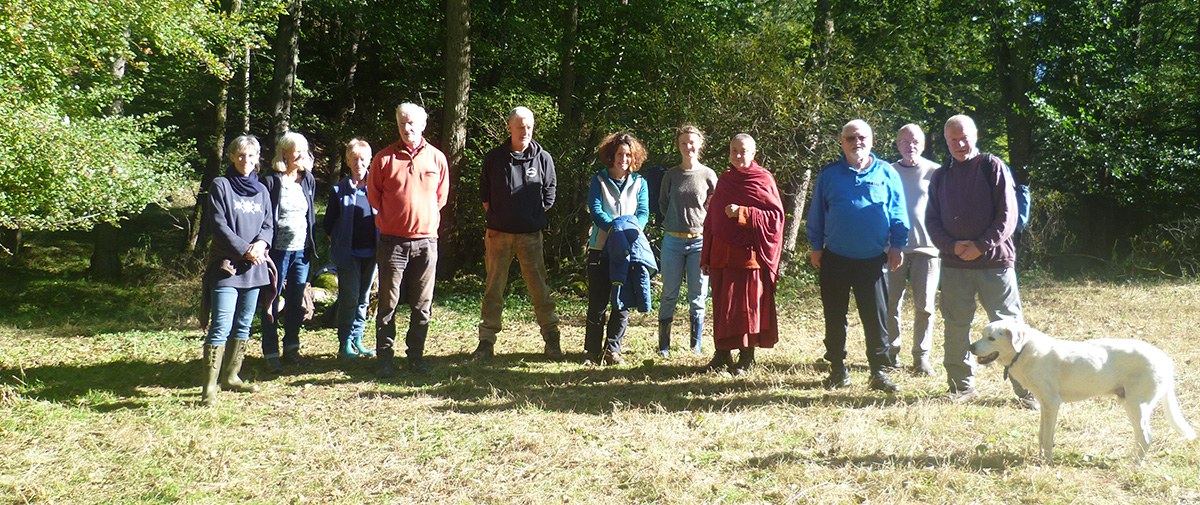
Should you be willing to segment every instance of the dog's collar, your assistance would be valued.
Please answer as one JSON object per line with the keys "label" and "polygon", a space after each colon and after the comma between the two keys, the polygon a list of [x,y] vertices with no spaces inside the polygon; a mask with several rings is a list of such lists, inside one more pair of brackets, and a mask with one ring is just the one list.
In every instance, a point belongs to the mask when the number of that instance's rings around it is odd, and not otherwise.
{"label": "dog's collar", "polygon": [[1004,380],[1008,380],[1009,373],[1009,369],[1014,366],[1024,351],[1026,347],[1022,347],[1022,349],[1016,353],[1013,360],[1009,364],[1005,366],[1003,377]]}

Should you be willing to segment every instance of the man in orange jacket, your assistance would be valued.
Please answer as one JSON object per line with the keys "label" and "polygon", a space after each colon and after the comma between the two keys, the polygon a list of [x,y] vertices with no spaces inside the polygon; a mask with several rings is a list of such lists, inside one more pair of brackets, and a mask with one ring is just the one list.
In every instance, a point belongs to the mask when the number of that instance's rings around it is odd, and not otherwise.
{"label": "man in orange jacket", "polygon": [[435,273],[438,255],[438,231],[441,209],[447,202],[449,187],[448,165],[444,154],[425,140],[422,135],[427,123],[427,113],[423,108],[410,102],[399,105],[396,113],[400,140],[379,152],[372,160],[367,187],[368,200],[377,213],[376,222],[381,234],[377,254],[379,269],[379,305],[376,328],[377,374],[383,379],[394,375],[393,361],[396,330],[395,318],[399,302],[407,303],[410,307],[409,327],[406,336],[408,367],[413,373],[428,373],[429,367],[424,360],[424,349],[431,313]]}

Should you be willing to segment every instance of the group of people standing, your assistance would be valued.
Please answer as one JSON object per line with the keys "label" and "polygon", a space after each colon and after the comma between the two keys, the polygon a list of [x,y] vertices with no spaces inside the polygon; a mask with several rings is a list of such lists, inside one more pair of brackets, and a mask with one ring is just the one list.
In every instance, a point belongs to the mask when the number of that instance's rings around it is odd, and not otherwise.
{"label": "group of people standing", "polygon": [[[820,282],[826,325],[827,388],[849,385],[845,362],[846,314],[850,291],[854,292],[866,335],[871,388],[892,393],[900,390],[885,374],[899,366],[899,308],[907,279],[913,285],[915,307],[913,371],[928,375],[932,309],[941,265],[949,396],[956,400],[973,398],[972,361],[966,344],[977,293],[990,318],[1020,317],[1011,238],[1016,212],[1010,174],[1000,159],[975,150],[976,129],[967,116],[955,116],[946,124],[946,138],[955,161],[943,169],[920,156],[925,135],[915,124],[902,127],[897,144],[904,159],[888,165],[870,153],[874,135],[865,121],[850,121],[840,134],[844,157],[825,167],[816,181],[807,229]],[[773,175],[756,162],[756,140],[740,133],[729,143],[729,167],[721,176],[699,161],[706,139],[700,129],[686,124],[675,135],[682,162],[665,173],[656,196],[638,171],[648,155],[640,140],[624,132],[607,136],[596,150],[603,167],[592,176],[587,205],[592,222],[587,247],[588,302],[584,340],[585,364],[620,364],[630,309],[650,310],[650,277],[661,270],[663,286],[658,315],[658,354],[669,357],[676,306],[687,278],[688,349],[701,355],[707,298],[711,281],[714,355],[703,369],[741,375],[754,365],[756,348],[772,348],[780,339],[775,305],[785,212]],[[405,102],[395,111],[400,140],[372,156],[370,144],[356,138],[347,143],[345,158],[351,174],[332,188],[323,224],[338,277],[338,357],[344,359],[374,357],[377,376],[393,377],[398,305],[409,305],[405,366],[416,374],[430,371],[423,355],[431,316],[440,209],[446,204],[450,182],[445,155],[423,139],[428,114],[421,107]],[[233,166],[211,184],[208,218],[213,234],[204,276],[202,312],[209,322],[204,348],[203,403],[215,404],[219,390],[256,391],[238,377],[255,312],[261,306],[263,355],[271,371],[307,364],[299,351],[305,285],[315,253],[313,160],[306,138],[292,131],[280,138],[269,175],[257,174],[261,147],[253,136],[236,137],[227,148]],[[543,234],[558,186],[552,156],[533,140],[535,120],[529,108],[517,107],[508,114],[509,138],[484,156],[479,197],[486,212],[486,282],[473,361],[492,358],[503,323],[504,292],[512,259],[518,259],[549,359],[563,358],[556,306],[544,267]],[[656,257],[645,236],[651,198],[656,198],[663,215],[662,253]],[[379,275],[375,351],[362,346],[370,288]],[[282,350],[277,332],[282,317]]]}
{"label": "group of people standing", "polygon": [[[900,367],[899,355],[901,351],[900,310],[907,283],[912,286],[914,313],[911,371],[918,376],[934,373],[929,359],[932,337],[931,319],[939,286],[944,327],[944,359],[948,388],[945,397],[958,403],[978,397],[973,380],[975,361],[969,350],[969,334],[977,299],[990,320],[1023,318],[1014,267],[1016,255],[1013,239],[1018,219],[1016,187],[1008,167],[997,156],[977,150],[978,129],[970,116],[956,115],[947,120],[943,132],[952,159],[943,167],[922,157],[925,137],[919,126],[908,123],[899,130],[896,144],[902,159],[890,165],[871,154],[874,136],[869,124],[857,119],[846,124],[839,139],[845,156],[824,167],[817,179],[806,227],[814,264],[820,268],[819,281],[825,320],[825,357],[831,369],[823,384],[832,389],[850,385],[845,361],[846,317],[850,292],[854,294],[863,328],[870,373],[868,387],[893,394],[900,389],[886,374]],[[1036,400],[1014,379],[1012,389],[1025,407],[1037,409]]]}

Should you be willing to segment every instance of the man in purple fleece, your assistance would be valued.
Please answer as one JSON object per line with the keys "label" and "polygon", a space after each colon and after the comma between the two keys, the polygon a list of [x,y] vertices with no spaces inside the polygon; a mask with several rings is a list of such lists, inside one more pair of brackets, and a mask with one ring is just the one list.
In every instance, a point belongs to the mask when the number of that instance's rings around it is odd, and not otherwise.
{"label": "man in purple fleece", "polygon": [[[977,398],[973,375],[975,362],[969,350],[969,335],[977,296],[990,321],[1002,319],[1023,320],[1014,266],[1015,250],[1012,237],[1016,227],[1018,211],[1012,175],[1004,162],[994,155],[979,152],[976,146],[978,129],[972,119],[965,115],[956,115],[947,120],[943,131],[953,160],[936,172],[930,184],[929,199],[926,211],[926,226],[942,260],[941,289],[941,310],[944,322],[944,361],[949,389],[945,397],[957,403]],[[1013,389],[1025,407],[1037,409],[1036,400],[1013,379]]]}

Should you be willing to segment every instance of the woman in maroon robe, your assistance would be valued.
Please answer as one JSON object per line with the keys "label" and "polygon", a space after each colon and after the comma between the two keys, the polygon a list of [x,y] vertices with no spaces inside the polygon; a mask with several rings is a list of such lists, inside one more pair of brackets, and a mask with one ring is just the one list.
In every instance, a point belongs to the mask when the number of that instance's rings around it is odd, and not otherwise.
{"label": "woman in maroon robe", "polygon": [[[743,375],[754,362],[754,352],[756,347],[771,348],[778,340],[778,331],[775,296],[782,244],[784,213],[780,196],[773,175],[754,161],[757,145],[749,134],[738,134],[730,144],[730,169],[719,177],[704,224],[704,239],[701,260],[702,269],[708,272],[712,289],[715,355],[704,369],[711,372],[727,366],[733,375]],[[732,362],[733,349],[741,349],[737,363]]]}

